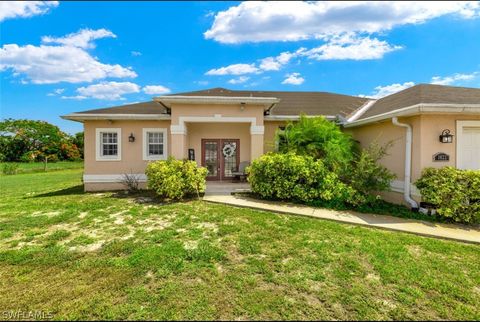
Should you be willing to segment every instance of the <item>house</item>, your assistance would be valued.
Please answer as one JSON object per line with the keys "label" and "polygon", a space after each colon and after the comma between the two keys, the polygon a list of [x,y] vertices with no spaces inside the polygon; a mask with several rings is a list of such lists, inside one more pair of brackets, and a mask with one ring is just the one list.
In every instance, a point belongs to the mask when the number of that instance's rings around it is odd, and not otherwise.
{"label": "house", "polygon": [[[146,182],[144,171],[148,161],[165,159],[169,156],[192,159],[209,169],[208,180],[228,180],[241,162],[250,162],[264,153],[275,149],[275,131],[288,121],[297,120],[301,113],[311,116],[322,115],[333,121],[338,121],[363,147],[375,141],[380,143],[393,142],[393,146],[388,156],[381,162],[398,176],[392,183],[392,191],[385,194],[386,200],[407,203],[414,207],[420,196],[412,184],[420,175],[422,168],[430,166],[439,167],[448,165],[463,168],[480,169],[480,89],[421,84],[377,100],[360,97],[321,92],[239,91],[220,88],[155,97],[152,101],[68,114],[62,118],[84,123],[85,139],[85,161],[84,182],[86,191],[108,190],[122,188],[120,181],[123,174],[138,174],[142,182]],[[440,137],[444,133],[442,140],[451,142],[442,144]]]}

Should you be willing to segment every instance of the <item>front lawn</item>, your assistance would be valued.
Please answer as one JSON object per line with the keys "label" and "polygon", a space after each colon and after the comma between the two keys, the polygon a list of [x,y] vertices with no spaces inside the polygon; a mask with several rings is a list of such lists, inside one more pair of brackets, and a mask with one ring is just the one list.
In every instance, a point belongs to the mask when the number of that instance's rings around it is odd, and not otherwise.
{"label": "front lawn", "polygon": [[[44,172],[45,167],[43,162],[2,162],[0,165],[0,169],[4,169],[3,168],[5,164],[16,164],[18,167],[17,172],[18,174],[25,173]],[[51,171],[71,169],[83,169],[83,160],[79,161],[65,161],[51,162],[47,163],[47,171]]]}
{"label": "front lawn", "polygon": [[2,312],[38,310],[53,314],[56,319],[414,319],[480,319],[480,246],[472,245],[307,218],[283,215],[194,201],[160,205],[146,196],[128,197],[111,193],[84,193],[81,184],[81,170],[64,170],[53,172],[0,177],[0,307]]}

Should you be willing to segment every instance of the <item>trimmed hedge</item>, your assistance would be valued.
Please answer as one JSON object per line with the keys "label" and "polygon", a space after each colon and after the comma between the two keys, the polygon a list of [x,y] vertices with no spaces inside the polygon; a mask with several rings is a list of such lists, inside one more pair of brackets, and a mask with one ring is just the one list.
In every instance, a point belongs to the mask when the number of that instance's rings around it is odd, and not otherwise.
{"label": "trimmed hedge", "polygon": [[198,196],[205,191],[206,183],[207,169],[203,167],[198,167],[195,161],[181,160],[176,160],[171,157],[166,160],[162,160],[149,163],[146,169],[146,173],[148,180],[148,187],[156,192],[157,195],[162,198],[175,200],[179,200],[185,197],[194,195]]}
{"label": "trimmed hedge", "polygon": [[341,182],[336,174],[328,169],[321,160],[315,160],[309,156],[303,156],[292,153],[268,153],[253,161],[252,165],[248,169],[249,173],[248,180],[250,183],[252,192],[263,198],[269,199],[292,200],[310,202],[315,200],[330,201],[337,201],[342,202],[351,198],[354,193],[353,189]]}
{"label": "trimmed hedge", "polygon": [[468,170],[461,170],[450,167],[444,167],[442,168],[427,168],[423,170],[421,178],[417,180],[415,184],[421,193],[423,201],[430,203],[436,206],[438,215],[458,222],[467,223],[480,223],[480,171]]}

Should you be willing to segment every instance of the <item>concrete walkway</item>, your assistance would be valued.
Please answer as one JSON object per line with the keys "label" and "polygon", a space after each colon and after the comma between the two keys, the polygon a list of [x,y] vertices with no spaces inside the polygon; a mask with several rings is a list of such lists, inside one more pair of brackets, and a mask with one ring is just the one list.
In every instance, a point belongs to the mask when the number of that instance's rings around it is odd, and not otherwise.
{"label": "concrete walkway", "polygon": [[207,186],[205,192],[205,196],[218,195],[230,195],[233,193],[250,191],[250,187],[248,183],[244,182],[239,182],[219,181],[208,181]]}
{"label": "concrete walkway", "polygon": [[341,222],[385,229],[410,233],[426,236],[480,244],[480,229],[461,225],[449,224],[443,224],[417,220],[406,219],[390,216],[359,213],[351,211],[339,211],[305,206],[282,202],[263,201],[239,195],[229,195],[212,194],[204,196],[203,200],[210,202],[218,203],[241,207],[245,207],[273,212],[299,215]]}

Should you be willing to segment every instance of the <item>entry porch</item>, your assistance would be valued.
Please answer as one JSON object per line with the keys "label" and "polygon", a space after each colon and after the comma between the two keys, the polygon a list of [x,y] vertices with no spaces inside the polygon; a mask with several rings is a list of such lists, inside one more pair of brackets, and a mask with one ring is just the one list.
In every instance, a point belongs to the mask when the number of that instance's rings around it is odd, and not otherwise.
{"label": "entry porch", "polygon": [[218,122],[184,122],[181,128],[175,125],[171,126],[171,155],[178,159],[187,159],[196,161],[199,166],[205,166],[208,170],[207,181],[232,182],[235,178],[235,172],[242,170],[256,158],[260,157],[264,152],[264,127],[256,125],[256,121],[251,119],[243,120],[236,118],[229,119],[231,122],[225,122],[225,118],[218,117]]}

